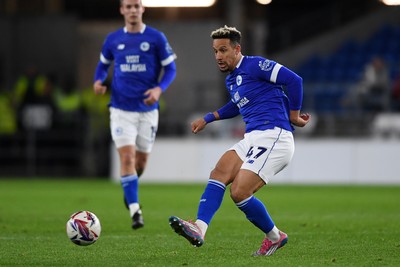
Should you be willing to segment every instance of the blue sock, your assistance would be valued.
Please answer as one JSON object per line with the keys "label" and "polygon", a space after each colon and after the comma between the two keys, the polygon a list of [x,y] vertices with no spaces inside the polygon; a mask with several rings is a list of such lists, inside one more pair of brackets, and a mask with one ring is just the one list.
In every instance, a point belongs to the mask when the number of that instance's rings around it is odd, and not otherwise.
{"label": "blue sock", "polygon": [[246,214],[247,219],[260,229],[266,234],[272,230],[274,226],[274,223],[267,210],[264,204],[254,196],[252,196],[238,203],[236,203],[236,205],[240,210]]}
{"label": "blue sock", "polygon": [[127,175],[121,177],[121,184],[123,188],[124,194],[124,196],[128,204],[128,205],[132,203],[138,203],[138,176],[136,175]]}
{"label": "blue sock", "polygon": [[223,183],[212,179],[209,179],[208,183],[204,191],[200,201],[198,209],[197,218],[198,219],[203,221],[209,225],[209,224],[212,219],[214,215],[221,205],[224,195],[226,187]]}

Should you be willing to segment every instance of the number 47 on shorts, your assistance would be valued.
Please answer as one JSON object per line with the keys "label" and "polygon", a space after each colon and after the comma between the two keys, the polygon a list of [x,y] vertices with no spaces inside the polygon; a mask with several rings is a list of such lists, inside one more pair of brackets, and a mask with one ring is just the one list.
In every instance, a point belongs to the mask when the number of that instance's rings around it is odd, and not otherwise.
{"label": "number 47 on shorts", "polygon": [[267,148],[261,147],[256,147],[252,146],[247,153],[246,158],[248,158],[247,164],[248,163],[252,164],[254,161],[254,160],[258,158],[267,151]]}

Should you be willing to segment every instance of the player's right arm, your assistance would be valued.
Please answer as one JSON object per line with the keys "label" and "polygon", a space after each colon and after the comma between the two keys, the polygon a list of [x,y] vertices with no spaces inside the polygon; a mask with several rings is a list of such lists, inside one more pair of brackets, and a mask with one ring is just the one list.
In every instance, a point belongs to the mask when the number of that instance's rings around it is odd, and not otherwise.
{"label": "player's right arm", "polygon": [[93,85],[93,89],[96,95],[102,94],[102,95],[106,93],[107,87],[104,85],[103,85],[101,80],[96,80]]}
{"label": "player's right arm", "polygon": [[96,95],[100,94],[104,94],[106,92],[107,88],[104,84],[108,76],[108,70],[111,65],[112,61],[114,60],[114,56],[111,49],[110,48],[114,34],[109,34],[105,40],[103,44],[102,51],[101,50],[99,61],[96,68],[94,78],[93,89]]}
{"label": "player's right arm", "polygon": [[204,129],[207,124],[212,122],[216,120],[222,120],[231,118],[235,117],[240,114],[238,107],[231,101],[228,102],[228,103],[216,111],[207,114],[202,118],[200,118],[191,123],[192,131],[195,134]]}
{"label": "player's right arm", "polygon": [[104,81],[107,79],[108,73],[108,69],[110,65],[107,61],[107,63],[104,63],[102,59],[101,59],[98,64],[96,68],[94,80],[93,88],[96,95],[100,94],[104,94],[106,92],[107,88],[104,84],[103,86]]}

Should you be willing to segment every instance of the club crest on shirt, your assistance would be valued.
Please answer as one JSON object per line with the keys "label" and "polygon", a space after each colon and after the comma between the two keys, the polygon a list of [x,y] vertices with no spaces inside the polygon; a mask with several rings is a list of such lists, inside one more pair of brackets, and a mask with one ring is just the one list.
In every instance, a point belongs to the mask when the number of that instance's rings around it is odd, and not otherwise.
{"label": "club crest on shirt", "polygon": [[262,62],[263,61],[259,61],[259,66],[261,70],[266,71],[270,71],[273,67],[273,65],[271,61],[267,59],[266,60]]}
{"label": "club crest on shirt", "polygon": [[239,74],[236,78],[236,83],[239,87],[241,85],[242,81],[242,76],[240,75]]}
{"label": "club crest on shirt", "polygon": [[119,44],[117,47],[118,50],[123,50],[125,48],[125,44]]}
{"label": "club crest on shirt", "polygon": [[151,45],[147,42],[142,42],[140,45],[140,49],[145,52],[149,50],[150,46]]}

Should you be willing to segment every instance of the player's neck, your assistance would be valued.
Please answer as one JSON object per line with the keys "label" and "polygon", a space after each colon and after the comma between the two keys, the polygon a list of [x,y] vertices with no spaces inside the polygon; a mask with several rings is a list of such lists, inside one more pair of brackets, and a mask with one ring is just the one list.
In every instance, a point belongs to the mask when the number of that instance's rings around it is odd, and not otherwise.
{"label": "player's neck", "polygon": [[137,22],[139,23],[129,24],[127,23],[125,26],[127,32],[132,33],[136,33],[141,32],[144,26],[144,23],[142,22]]}
{"label": "player's neck", "polygon": [[243,56],[241,53],[242,52],[239,52],[236,58],[235,64],[235,68],[240,66],[241,62],[242,62]]}

